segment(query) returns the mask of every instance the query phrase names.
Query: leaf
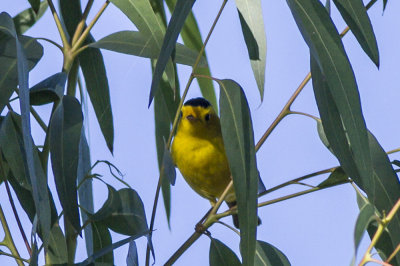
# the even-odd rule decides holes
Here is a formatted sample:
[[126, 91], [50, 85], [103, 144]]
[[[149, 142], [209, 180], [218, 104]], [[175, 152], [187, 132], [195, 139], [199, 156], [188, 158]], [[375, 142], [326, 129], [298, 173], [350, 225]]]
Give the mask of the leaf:
[[138, 257], [137, 248], [135, 241], [130, 241], [132, 242], [129, 242], [128, 254], [126, 260], [126, 262], [127, 266], [137, 266], [139, 265], [138, 261]]
[[[111, 0], [112, 3], [124, 13], [144, 36], [151, 36], [154, 44], [159, 51], [163, 51], [162, 46], [165, 31], [165, 27], [160, 22], [155, 14], [149, 1], [147, 0]], [[171, 60], [169, 60], [165, 68], [165, 72], [171, 87], [171, 88], [175, 88], [175, 77], [174, 68]]]
[[214, 238], [210, 238], [211, 240], [210, 245], [209, 258], [209, 262], [210, 266], [230, 266], [241, 265], [240, 261], [234, 252], [228, 247], [220, 241]]
[[291, 265], [287, 257], [278, 249], [272, 245], [268, 243], [258, 240], [257, 239], [256, 248], [255, 261], [254, 265], [261, 266], [261, 265], [268, 266], [266, 265], [275, 266], [289, 266]]
[[[313, 80], [314, 93], [316, 98], [322, 121], [328, 140], [345, 170], [357, 183], [365, 185], [371, 178], [372, 167], [368, 143], [367, 131], [361, 109], [360, 101], [357, 86], [353, 72], [342, 44], [338, 33], [326, 10], [319, 1], [311, 0], [300, 1], [296, 0], [287, 0], [289, 6], [303, 36], [310, 49], [310, 53], [317, 63], [312, 64], [312, 74], [315, 79], [315, 72], [320, 70], [322, 80], [326, 80], [326, 84], [328, 91], [322, 87], [316, 85]], [[331, 129], [333, 128], [326, 124], [332, 119], [326, 117], [331, 114], [332, 110], [328, 111], [329, 104], [322, 104], [323, 93], [329, 96], [331, 95], [332, 101], [336, 106], [342, 121], [333, 119], [340, 127]], [[350, 144], [354, 158], [354, 163], [346, 163], [357, 169], [358, 175], [355, 171], [349, 172], [350, 167], [345, 167], [345, 158], [342, 154], [350, 154], [345, 152], [338, 153], [337, 150], [347, 149]], [[345, 128], [346, 133], [342, 132], [342, 138], [345, 133], [346, 141], [330, 141], [336, 137], [331, 134], [338, 134], [339, 128]]]
[[[192, 11], [191, 11], [187, 17], [181, 31], [181, 37], [186, 47], [196, 50], [198, 52], [200, 52], [203, 46], [203, 43], [199, 27], [195, 18]], [[211, 104], [218, 114], [218, 106], [216, 98], [214, 85], [212, 80], [205, 78], [198, 78], [197, 81], [199, 85], [203, 97], [207, 99]], [[206, 55], [206, 51], [203, 52], [203, 57], [206, 62], [205, 67], [200, 67], [196, 69], [195, 73], [201, 75], [208, 76], [212, 76], [208, 64]], [[172, 13], [176, 5], [177, 0], [167, 0], [166, 3], [171, 13]]]
[[220, 87], [220, 96], [221, 126], [224, 143], [226, 143], [225, 148], [233, 180], [237, 200], [239, 221], [241, 232], [241, 238], [240, 245], [244, 265], [253, 265], [256, 240], [256, 228], [258, 223], [257, 212], [257, 201], [258, 179], [259, 177], [256, 162], [253, 131], [251, 117], [247, 101], [244, 93], [240, 85], [231, 80], [218, 80]]
[[48, 238], [50, 231], [50, 206], [48, 194], [44, 192], [47, 188], [45, 176], [41, 167], [37, 167], [40, 163], [38, 156], [34, 156], [33, 141], [31, 135], [29, 101], [28, 81], [29, 73], [28, 64], [24, 49], [21, 44], [16, 33], [12, 18], [6, 13], [4, 12], [0, 14], [0, 30], [10, 35], [15, 38], [15, 42], [17, 58], [17, 64], [18, 80], [20, 101], [21, 119], [23, 141], [25, 149], [25, 154], [28, 167], [28, 173], [32, 184], [33, 192], [33, 196], [40, 227], [42, 233], [44, 246], [46, 247], [48, 243]]
[[[121, 31], [109, 35], [105, 37], [94, 43], [89, 44], [89, 47], [104, 49], [126, 54], [134, 55], [147, 58], [157, 59], [160, 52], [154, 44], [152, 46], [151, 42], [154, 40], [150, 36], [146, 36], [137, 31]], [[179, 43], [176, 43], [176, 51], [175, 62], [181, 64], [193, 66], [197, 58], [198, 54], [197, 52]], [[207, 66], [207, 63], [204, 57], [202, 57], [199, 64], [202, 67]]]
[[328, 178], [319, 184], [318, 185], [319, 188], [330, 187], [330, 186], [349, 182], [348, 175], [344, 172], [342, 168], [338, 167], [330, 174]]
[[339, 11], [351, 30], [365, 52], [375, 64], [379, 69], [379, 53], [375, 36], [367, 11], [364, 5], [362, 0], [355, 0], [351, 1], [345, 0], [334, 0], [334, 2]]
[[175, 185], [176, 177], [176, 173], [175, 166], [172, 159], [171, 155], [168, 149], [167, 150], [166, 146], [163, 155], [163, 161], [162, 165], [163, 173], [164, 178], [168, 178], [166, 179], [169, 180], [170, 184], [174, 186]]
[[23, 11], [16, 15], [13, 19], [15, 25], [16, 31], [18, 35], [22, 35], [23, 34], [35, 24], [43, 15], [47, 9], [48, 8], [48, 4], [46, 0], [40, 3], [40, 6], [37, 15], [32, 8], [29, 8]]
[[383, 0], [383, 11], [385, 11], [387, 4], [388, 0]]
[[354, 256], [356, 256], [358, 248], [364, 233], [367, 229], [370, 223], [378, 218], [375, 213], [375, 208], [372, 204], [368, 203], [361, 208], [360, 207], [360, 212], [357, 218], [357, 219], [354, 232], [354, 246], [355, 250], [354, 252]]
[[[87, 90], [103, 135], [106, 141], [107, 146], [112, 154], [113, 150], [114, 132], [113, 124], [113, 120], [108, 81], [103, 58], [99, 49], [92, 48], [94, 49], [86, 49], [78, 56], [84, 77]], [[79, 0], [59, 0], [62, 18], [70, 36], [72, 36], [78, 23], [82, 17], [82, 12], [80, 2]], [[83, 44], [86, 44], [96, 42], [90, 33]]]
[[146, 218], [143, 204], [137, 192], [132, 189], [125, 188], [118, 191], [118, 195], [120, 199], [120, 204], [108, 217], [104, 219], [105, 224], [112, 230], [118, 233], [126, 235], [135, 235], [148, 230]]
[[89, 257], [84, 261], [76, 265], [80, 266], [91, 265], [96, 259], [101, 257], [113, 250], [131, 241], [148, 234], [149, 232], [148, 230], [135, 235], [124, 239], [112, 244], [96, 252], [96, 253]]
[[155, 69], [153, 73], [153, 77], [150, 91], [149, 102], [149, 107], [153, 99], [157, 89], [159, 88], [159, 84], [167, 64], [175, 49], [175, 44], [185, 21], [195, 2], [195, 0], [177, 0], [175, 8], [173, 12], [167, 28], [159, 57], [158, 57]]
[[267, 49], [265, 32], [264, 23], [261, 5], [261, 0], [235, 0], [239, 15], [243, 34], [248, 51], [252, 69], [256, 80], [262, 102], [264, 96], [265, 75], [266, 59], [266, 51]]
[[[93, 229], [93, 233], [91, 241], [94, 245], [93, 248], [93, 252], [95, 253], [111, 245], [112, 245], [112, 240], [110, 232], [105, 224], [101, 222], [94, 222], [92, 223], [91, 224]], [[100, 263], [111, 264], [109, 265], [114, 265], [114, 261], [113, 250], [110, 250], [110, 251], [99, 257], [95, 259], [96, 263], [96, 264]], [[89, 256], [92, 255], [91, 253]]]
[[96, 221], [101, 221], [105, 219], [110, 216], [113, 212], [115, 212], [120, 205], [121, 205], [120, 200], [118, 193], [112, 186], [108, 185], [107, 184], [108, 192], [108, 197], [101, 208], [94, 214], [93, 215], [89, 215], [91, 220]]
[[[15, 42], [15, 38], [11, 36], [0, 31], [0, 111], [2, 111], [8, 102], [11, 96], [18, 84], [17, 61], [17, 52]], [[31, 70], [37, 63], [41, 58], [43, 54], [43, 48], [34, 38], [23, 36], [19, 36], [20, 43], [21, 43], [25, 51], [28, 62], [28, 69]]]
[[68, 260], [67, 246], [66, 241], [64, 237], [64, 235], [58, 223], [57, 223], [53, 225], [53, 226], [50, 233], [49, 244], [46, 254], [46, 265], [53, 265], [66, 264]]
[[28, 0], [28, 1], [30, 4], [32, 8], [35, 13], [38, 13], [40, 6], [40, 0]]
[[81, 110], [81, 106], [77, 99], [71, 96], [66, 95], [62, 99], [60, 103], [55, 110], [52, 117], [49, 128], [50, 140], [50, 147], [52, 167], [53, 171], [58, 195], [65, 215], [77, 232], [80, 232], [80, 222], [77, 198], [77, 187], [76, 183], [79, 153], [79, 145], [83, 121], [83, 116]]
[[30, 90], [30, 101], [31, 105], [41, 105], [57, 101], [63, 97], [65, 84], [66, 83], [67, 75], [65, 72], [60, 72], [51, 76], [40, 82], [34, 86]]
[[[94, 212], [93, 192], [92, 179], [85, 179], [86, 175], [90, 174], [91, 167], [90, 152], [88, 144], [86, 139], [84, 127], [82, 128], [79, 146], [79, 155], [77, 171], [77, 178], [78, 184], [81, 184], [78, 190], [78, 194], [79, 202], [80, 206], [90, 213]], [[86, 248], [88, 256], [93, 255], [93, 244], [94, 246], [93, 238], [92, 225], [90, 224], [84, 228]], [[83, 225], [89, 218], [85, 211], [80, 211]]]

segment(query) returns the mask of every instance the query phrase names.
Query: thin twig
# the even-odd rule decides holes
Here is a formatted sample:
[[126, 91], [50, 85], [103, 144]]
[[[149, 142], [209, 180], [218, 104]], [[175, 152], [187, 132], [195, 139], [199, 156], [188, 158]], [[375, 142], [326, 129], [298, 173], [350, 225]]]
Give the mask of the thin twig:
[[54, 6], [52, 0], [47, 0], [49, 7], [52, 13], [58, 30], [64, 47], [65, 49], [69, 49], [70, 46], [65, 32], [62, 26], [62, 24]]
[[81, 20], [78, 24], [75, 31], [74, 35], [71, 41], [71, 44], [74, 45], [78, 39], [84, 28], [85, 24], [87, 18], [94, 1], [95, 0], [89, 0], [86, 6]]

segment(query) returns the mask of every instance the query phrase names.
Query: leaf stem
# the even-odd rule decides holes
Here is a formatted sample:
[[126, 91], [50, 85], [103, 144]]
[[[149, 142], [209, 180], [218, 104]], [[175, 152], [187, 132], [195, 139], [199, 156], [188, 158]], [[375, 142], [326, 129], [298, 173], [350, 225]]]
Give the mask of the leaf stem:
[[[15, 259], [16, 260], [25, 262], [29, 264], [30, 262], [29, 260], [21, 258], [21, 257], [16, 256], [12, 254], [7, 253], [0, 250], [0, 255], [4, 255]], [[22, 265], [24, 265], [23, 263]]]
[[291, 111], [290, 109], [289, 114], [293, 114], [302, 115], [313, 119], [318, 122], [319, 121], [321, 120], [317, 117], [313, 115], [307, 113], [296, 111]]
[[77, 26], [71, 41], [71, 44], [74, 45], [78, 39], [82, 32], [84, 28], [85, 24], [87, 18], [94, 1], [95, 0], [88, 0], [88, 2], [86, 6], [81, 20]]
[[34, 38], [37, 40], [42, 40], [48, 42], [52, 44], [58, 48], [62, 51], [63, 51], [63, 47], [54, 41], [46, 38], [40, 37]]
[[20, 257], [20, 256], [14, 242], [11, 234], [2, 208], [0, 204], [0, 219], [2, 226], [4, 230], [5, 236], [3, 242], [0, 244], [7, 246], [8, 248], [11, 252], [16, 261], [19, 266], [24, 266], [23, 261]]
[[47, 0], [49, 6], [52, 13], [58, 30], [64, 47], [63, 49], [69, 49], [70, 47], [67, 37], [67, 36], [63, 28], [59, 17], [57, 13], [52, 0]]

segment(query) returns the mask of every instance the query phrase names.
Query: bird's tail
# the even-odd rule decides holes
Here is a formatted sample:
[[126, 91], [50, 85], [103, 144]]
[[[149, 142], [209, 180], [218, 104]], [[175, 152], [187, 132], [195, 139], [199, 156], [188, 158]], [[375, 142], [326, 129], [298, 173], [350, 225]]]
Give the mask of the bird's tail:
[[[232, 217], [234, 226], [238, 229], [240, 229], [238, 216], [237, 214], [233, 214]], [[235, 201], [231, 201], [233, 202], [226, 202], [229, 208], [231, 208], [237, 205], [237, 202]], [[260, 218], [258, 216], [258, 224], [259, 226], [262, 222]]]

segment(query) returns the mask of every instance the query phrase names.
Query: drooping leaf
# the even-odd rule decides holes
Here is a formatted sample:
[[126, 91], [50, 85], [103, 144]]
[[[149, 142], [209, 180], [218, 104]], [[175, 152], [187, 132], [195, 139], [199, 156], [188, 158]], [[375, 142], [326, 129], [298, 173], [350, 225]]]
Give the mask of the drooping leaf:
[[220, 87], [220, 101], [221, 123], [222, 134], [225, 145], [225, 148], [233, 180], [237, 201], [239, 222], [241, 231], [241, 237], [240, 246], [244, 265], [253, 265], [256, 241], [256, 229], [258, 221], [257, 214], [257, 207], [258, 173], [255, 154], [253, 131], [251, 117], [247, 101], [244, 93], [240, 85], [231, 80], [218, 80]]
[[240, 261], [234, 252], [228, 247], [223, 243], [217, 239], [213, 238], [211, 238], [209, 254], [209, 262], [210, 266], [236, 266], [241, 265]]
[[49, 265], [59, 265], [66, 264], [68, 259], [67, 247], [63, 232], [57, 222], [56, 224], [54, 224], [51, 230], [49, 240], [49, 245], [46, 254], [46, 264]]
[[60, 100], [64, 93], [64, 89], [67, 77], [67, 74], [64, 72], [60, 72], [51, 76], [40, 82], [34, 86], [30, 90], [30, 101], [31, 105], [41, 105], [49, 103]]
[[[105, 224], [101, 222], [94, 222], [92, 223], [91, 224], [93, 229], [93, 233], [91, 241], [94, 245], [93, 248], [93, 252], [95, 253], [111, 245], [112, 245], [112, 240], [110, 232]], [[114, 265], [114, 260], [113, 251], [111, 248], [111, 250], [103, 255], [95, 259], [96, 263], [97, 264]], [[89, 256], [92, 255], [91, 253]]]
[[[200, 53], [203, 43], [199, 27], [192, 10], [187, 17], [181, 31], [181, 37], [184, 43], [187, 47], [195, 50]], [[211, 104], [218, 114], [218, 106], [216, 98], [214, 85], [211, 79], [204, 78], [198, 78], [197, 81], [199, 85], [203, 97], [207, 99]], [[208, 76], [212, 76], [208, 65], [206, 53], [204, 50], [203, 54], [203, 58], [207, 61], [205, 67], [200, 67], [196, 69], [195, 73], [201, 75]], [[167, 0], [166, 3], [171, 13], [172, 13], [176, 5], [177, 0]]]
[[[147, 0], [111, 0], [112, 3], [117, 7], [126, 15], [142, 34], [146, 36], [150, 36], [153, 40], [151, 43], [155, 45], [159, 51], [163, 51], [162, 46], [165, 32], [165, 28], [160, 22], [155, 14], [149, 1]], [[165, 71], [166, 75], [170, 84], [171, 88], [175, 88], [175, 78], [174, 67], [171, 60], [168, 58], [168, 63], [166, 64]], [[162, 75], [163, 73], [159, 74]]]
[[328, 178], [319, 184], [318, 185], [319, 189], [320, 188], [328, 187], [334, 184], [346, 183], [349, 182], [348, 177], [348, 176], [343, 170], [341, 167], [338, 167], [330, 174]]
[[[79, 203], [84, 209], [90, 213], [94, 212], [93, 192], [92, 179], [85, 179], [86, 175], [90, 174], [91, 164], [89, 147], [86, 138], [84, 128], [83, 126], [82, 129], [79, 146], [79, 155], [77, 173], [77, 178], [78, 184], [81, 184], [78, 189], [78, 193]], [[94, 246], [93, 238], [92, 225], [90, 224], [84, 228], [86, 248], [89, 257], [93, 253], [93, 244]], [[88, 216], [85, 211], [81, 211], [81, 216], [83, 225], [88, 219]]]
[[175, 49], [176, 42], [180, 32], [186, 19], [194, 4], [195, 0], [177, 0], [175, 8], [173, 12], [166, 31], [160, 54], [157, 60], [156, 66], [153, 73], [153, 77], [150, 91], [149, 102], [149, 107], [154, 97], [156, 92], [159, 87], [159, 84], [165, 69]]
[[130, 241], [132, 242], [129, 242], [128, 254], [126, 260], [126, 262], [127, 266], [139, 266], [138, 260], [138, 256], [137, 247], [135, 241]]
[[[132, 55], [154, 59], [157, 59], [160, 52], [154, 44], [150, 44], [153, 40], [150, 36], [146, 36], [137, 31], [121, 31], [109, 35], [103, 38], [96, 42], [89, 45], [91, 47], [99, 48]], [[179, 43], [176, 43], [176, 51], [175, 62], [181, 64], [193, 66], [197, 58], [198, 54], [197, 52]], [[199, 64], [200, 67], [204, 67], [208, 65], [204, 57], [202, 57]]]
[[77, 175], [79, 152], [79, 145], [83, 121], [83, 116], [81, 110], [81, 106], [77, 99], [71, 96], [66, 95], [62, 99], [53, 114], [50, 124], [50, 146], [52, 167], [53, 171], [58, 195], [63, 208], [64, 214], [78, 233], [80, 230], [80, 222], [77, 195]]
[[379, 68], [379, 53], [375, 36], [367, 11], [364, 5], [362, 0], [354, 0], [350, 1], [344, 0], [334, 0], [334, 2], [339, 11], [351, 30], [365, 52], [375, 64]]
[[18, 14], [13, 18], [17, 34], [19, 35], [23, 34], [35, 24], [43, 15], [47, 9], [48, 8], [48, 4], [46, 0], [40, 3], [40, 6], [38, 11], [36, 15], [35, 11], [31, 8], [29, 8], [23, 11]]
[[[11, 96], [18, 84], [17, 59], [17, 52], [15, 42], [15, 38], [7, 34], [0, 31], [0, 112], [2, 111], [8, 102]], [[28, 62], [28, 69], [31, 70], [37, 63], [41, 58], [43, 54], [43, 48], [34, 38], [23, 36], [19, 36], [19, 40], [23, 47], [25, 51]]]
[[[86, 87], [98, 121], [107, 145], [111, 153], [113, 152], [114, 131], [113, 124], [113, 120], [108, 80], [103, 58], [100, 50], [96, 48], [84, 50], [78, 57], [81, 66], [85, 81]], [[79, 0], [59, 0], [60, 4], [61, 14], [65, 25], [70, 36], [74, 33], [76, 27], [82, 17], [81, 5]], [[96, 42], [90, 33], [83, 44], [87, 44]]]
[[0, 31], [9, 35], [15, 38], [15, 42], [17, 59], [17, 67], [19, 91], [20, 100], [21, 120], [23, 141], [28, 170], [29, 177], [31, 181], [33, 192], [33, 196], [39, 223], [43, 238], [44, 246], [47, 247], [51, 225], [50, 224], [50, 205], [48, 195], [45, 191], [47, 191], [47, 186], [45, 176], [41, 167], [34, 167], [40, 165], [40, 161], [35, 161], [39, 159], [34, 153], [37, 151], [33, 148], [33, 141], [31, 135], [29, 93], [29, 87], [28, 83], [29, 73], [28, 62], [25, 53], [25, 51], [17, 36], [12, 18], [6, 13], [4, 12], [0, 14]]
[[120, 202], [120, 198], [118, 193], [112, 186], [108, 185], [107, 184], [108, 192], [108, 197], [101, 208], [98, 211], [92, 215], [90, 215], [90, 219], [94, 221], [101, 221], [105, 219], [111, 215], [112, 213], [116, 211], [121, 204]]
[[289, 266], [291, 265], [288, 259], [283, 252], [279, 250], [279, 249], [268, 243], [258, 240], [256, 244], [256, 248], [255, 261], [254, 265], [259, 266]]
[[265, 32], [264, 23], [261, 5], [261, 0], [235, 0], [239, 15], [243, 34], [248, 51], [252, 69], [256, 80], [262, 102], [264, 95], [265, 74], [266, 60], [266, 51], [267, 49]]

